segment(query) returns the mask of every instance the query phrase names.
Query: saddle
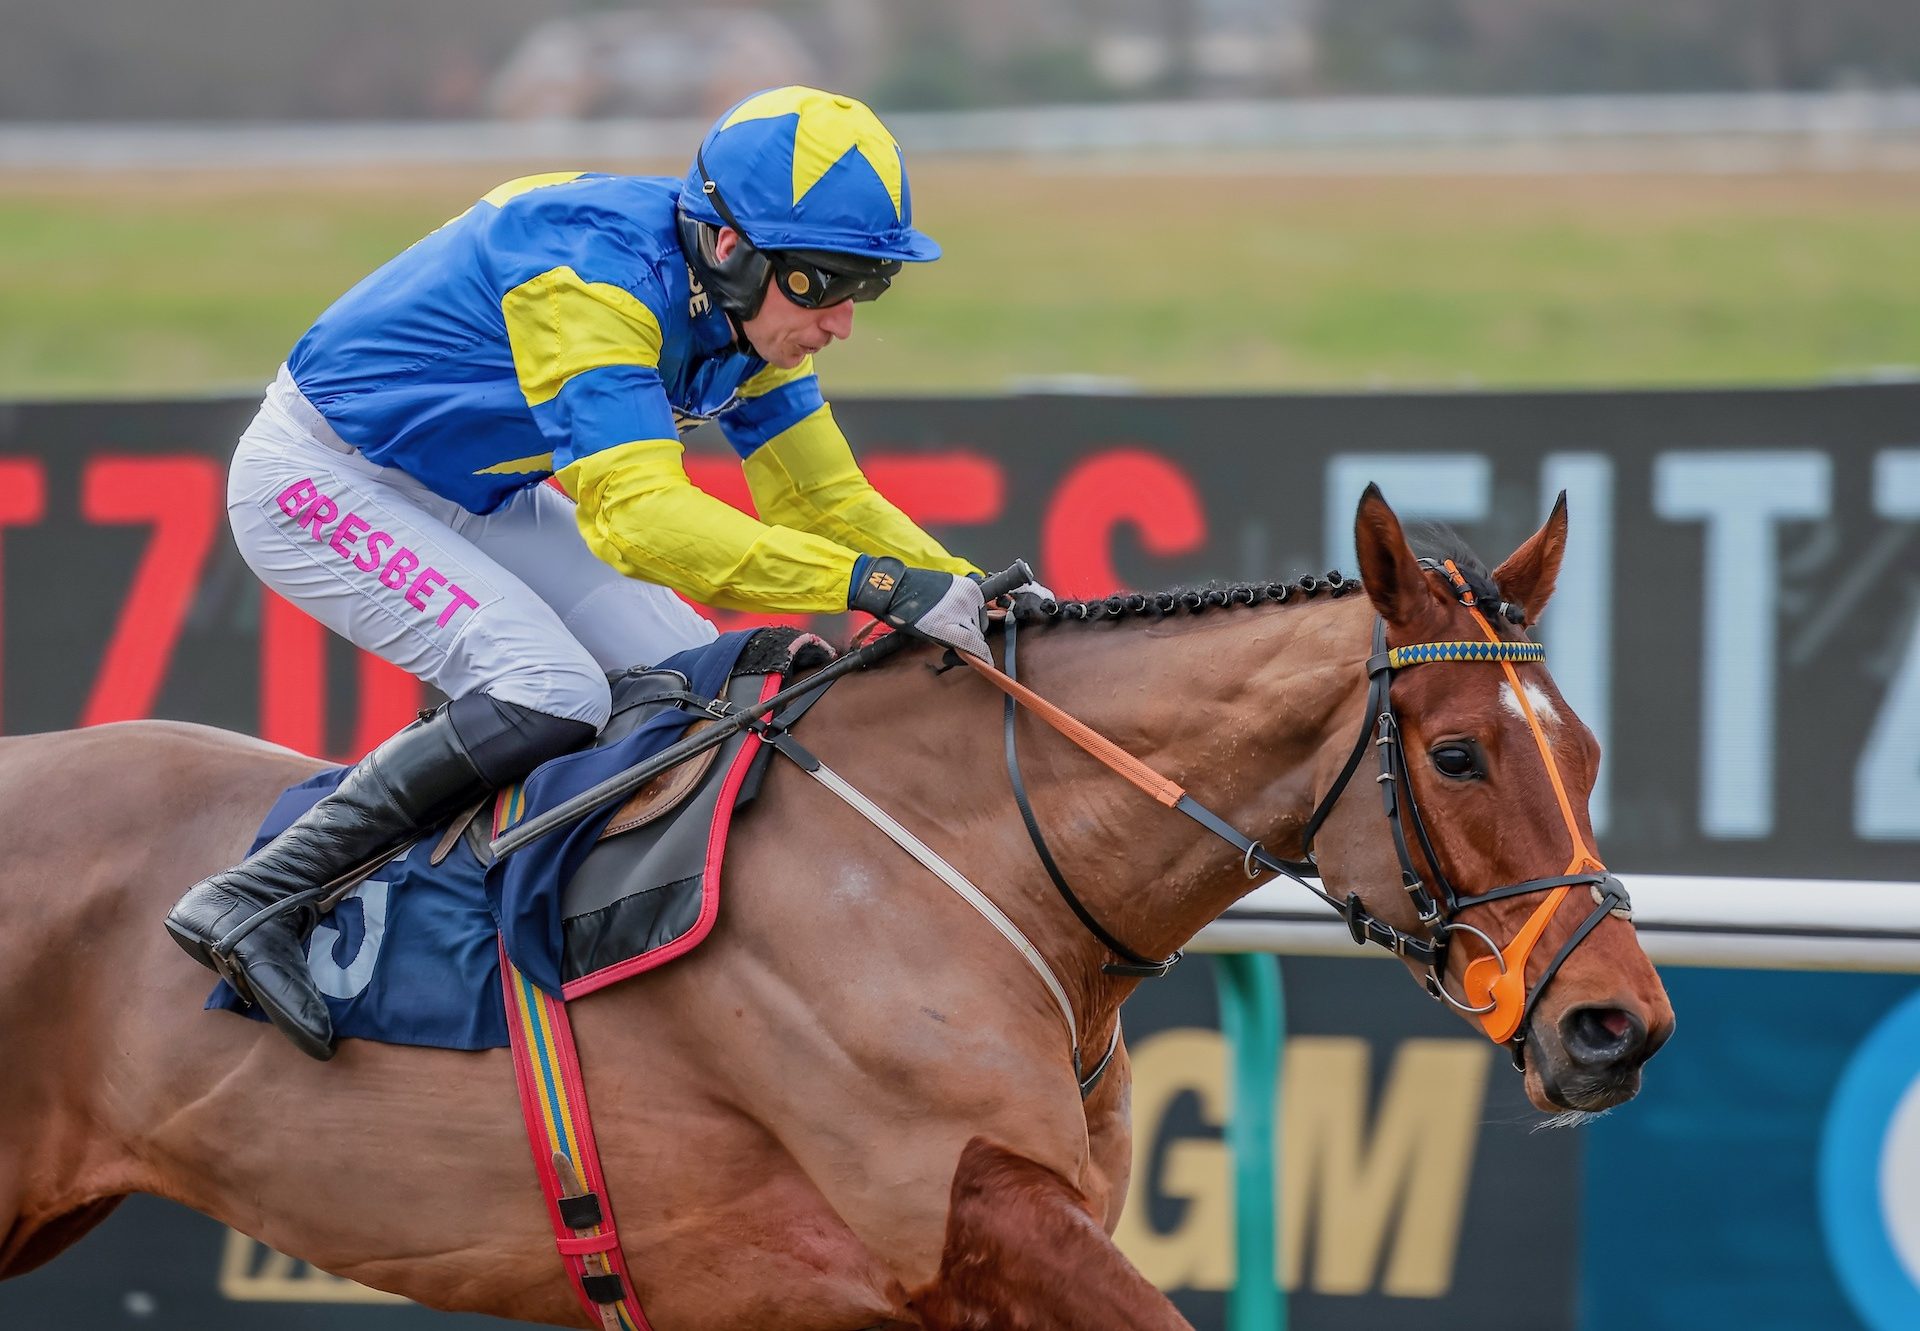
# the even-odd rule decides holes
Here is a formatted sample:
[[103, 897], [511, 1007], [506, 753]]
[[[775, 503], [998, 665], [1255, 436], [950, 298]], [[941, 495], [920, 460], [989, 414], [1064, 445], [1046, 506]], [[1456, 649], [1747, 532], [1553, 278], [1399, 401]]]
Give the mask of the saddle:
[[[559, 895], [561, 995], [571, 999], [653, 968], [699, 944], [717, 917], [720, 871], [732, 812], [752, 799], [770, 753], [750, 730], [741, 732], [654, 777], [608, 815], [584, 858], [566, 874]], [[692, 689], [686, 676], [671, 670], [638, 670], [615, 681], [615, 712], [597, 747], [612, 747], [669, 714], [698, 716], [712, 702]], [[490, 860], [489, 844], [512, 825], [522, 803], [518, 786], [495, 793], [491, 818], [471, 820], [465, 833], [483, 864]], [[783, 673], [747, 669], [738, 665], [717, 701], [736, 708], [750, 705], [779, 684]], [[691, 721], [675, 738], [684, 738], [714, 724], [710, 717]]]
[[[719, 748], [710, 748], [652, 778], [618, 807], [598, 838], [602, 841], [642, 827], [674, 812], [702, 785], [719, 755]], [[636, 669], [616, 677], [615, 718], [595, 746], [632, 733], [636, 723], [628, 720], [615, 735], [613, 726], [647, 704], [662, 705], [670, 695], [692, 698], [690, 682], [678, 671]], [[494, 807], [503, 792], [494, 790], [487, 798], [462, 812], [444, 830], [431, 854], [430, 863], [439, 866], [472, 830], [481, 813]], [[695, 720], [683, 734], [690, 737], [709, 726], [711, 721]], [[474, 840], [477, 849], [485, 853], [485, 842]]]
[[[635, 668], [611, 678], [614, 715], [595, 744], [545, 765], [525, 781], [503, 789], [332, 896], [308, 956], [341, 1037], [467, 1049], [505, 1046], [510, 1032], [499, 1004], [499, 936], [514, 964], [548, 992], [574, 997], [661, 965], [698, 945], [718, 918], [720, 866], [733, 812], [753, 798], [770, 753], [749, 730], [660, 773], [624, 801], [495, 863], [491, 843], [518, 820], [560, 803], [577, 785], [634, 765], [773, 690], [796, 665], [808, 670], [828, 648], [790, 629], [735, 633], [653, 669]], [[260, 845], [335, 785], [341, 772], [324, 773], [284, 794], [260, 830]], [[207, 1006], [257, 1016], [223, 984], [217, 984]]]

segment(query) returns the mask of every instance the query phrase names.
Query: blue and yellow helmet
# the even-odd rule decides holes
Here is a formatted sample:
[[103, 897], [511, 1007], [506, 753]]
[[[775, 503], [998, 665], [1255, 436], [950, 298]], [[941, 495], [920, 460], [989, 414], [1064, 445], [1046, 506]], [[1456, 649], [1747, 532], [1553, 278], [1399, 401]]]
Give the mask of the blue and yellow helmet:
[[869, 107], [852, 97], [796, 85], [755, 93], [723, 115], [702, 140], [681, 195], [681, 212], [692, 220], [712, 226], [730, 225], [758, 250], [797, 250], [856, 256], [895, 263], [932, 261], [941, 255], [939, 244], [912, 226], [911, 195], [901, 153], [893, 137]]

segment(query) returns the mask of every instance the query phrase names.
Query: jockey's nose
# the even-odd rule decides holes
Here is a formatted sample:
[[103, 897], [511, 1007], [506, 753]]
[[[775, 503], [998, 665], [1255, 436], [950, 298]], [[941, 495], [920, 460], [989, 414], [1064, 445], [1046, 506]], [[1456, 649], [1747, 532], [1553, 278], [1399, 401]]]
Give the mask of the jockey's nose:
[[820, 328], [835, 338], [844, 340], [850, 336], [853, 328], [855, 301], [845, 300], [821, 310]]

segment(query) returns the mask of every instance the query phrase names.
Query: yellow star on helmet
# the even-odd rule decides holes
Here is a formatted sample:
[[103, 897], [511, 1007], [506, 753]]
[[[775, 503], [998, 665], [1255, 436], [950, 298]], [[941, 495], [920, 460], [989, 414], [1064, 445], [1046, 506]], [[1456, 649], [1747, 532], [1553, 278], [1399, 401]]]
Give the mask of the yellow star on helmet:
[[792, 171], [792, 202], [797, 205], [820, 179], [851, 149], [857, 149], [871, 166], [891, 197], [897, 217], [902, 207], [902, 170], [897, 144], [875, 114], [863, 103], [850, 97], [796, 85], [767, 91], [750, 98], [735, 109], [721, 127], [723, 131], [738, 123], [797, 114]]

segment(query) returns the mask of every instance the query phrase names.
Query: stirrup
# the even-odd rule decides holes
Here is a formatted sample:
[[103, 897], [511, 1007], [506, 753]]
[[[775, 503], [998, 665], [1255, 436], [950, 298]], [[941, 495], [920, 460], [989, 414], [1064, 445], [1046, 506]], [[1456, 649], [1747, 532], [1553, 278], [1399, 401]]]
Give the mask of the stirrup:
[[211, 953], [213, 967], [219, 978], [229, 986], [243, 1003], [251, 1007], [259, 1007], [258, 998], [246, 976], [244, 970], [235, 962], [230, 950], [216, 950]]
[[326, 893], [326, 889], [317, 888], [304, 890], [269, 904], [245, 919], [227, 934], [212, 944], [210, 950], [218, 970], [224, 975], [228, 968], [237, 971], [237, 967], [231, 966], [231, 959], [238, 944], [261, 926], [287, 913], [317, 906]]

